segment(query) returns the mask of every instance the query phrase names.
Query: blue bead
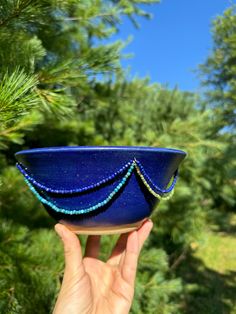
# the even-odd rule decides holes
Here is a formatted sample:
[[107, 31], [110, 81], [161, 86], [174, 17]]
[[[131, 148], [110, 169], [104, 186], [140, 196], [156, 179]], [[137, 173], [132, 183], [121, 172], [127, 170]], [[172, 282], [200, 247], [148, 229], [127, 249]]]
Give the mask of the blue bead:
[[[41, 193], [46, 194], [42, 191], [43, 187], [44, 186], [38, 183], [36, 181], [29, 177], [29, 180], [27, 180], [27, 175], [25, 175], [25, 181], [27, 185], [28, 185], [30, 189], [41, 202], [48, 205], [49, 206], [57, 212], [60, 212], [70, 214], [80, 214], [92, 211], [108, 203], [112, 198], [126, 182], [128, 177], [131, 175], [133, 170], [135, 166], [135, 162], [129, 162], [130, 167], [126, 166], [120, 169], [122, 169], [128, 168], [128, 170], [125, 175], [121, 180], [120, 182], [108, 196], [106, 199], [101, 202], [100, 202], [93, 206], [83, 209], [70, 211], [62, 208], [58, 208], [55, 204], [55, 201], [48, 201], [50, 200], [49, 196], [46, 196], [46, 199], [41, 196], [34, 188], [29, 181], [31, 180], [32, 181], [37, 183], [38, 188], [40, 185], [41, 189]], [[83, 191], [81, 190], [86, 190], [92, 187], [98, 186], [102, 182], [107, 182], [110, 178], [114, 178], [116, 174], [121, 172], [120, 170], [119, 171], [105, 179], [104, 179], [98, 183], [92, 184], [90, 186], [77, 189], [78, 190]], [[47, 187], [46, 190], [49, 191], [53, 191], [54, 193], [58, 193], [67, 192], [66, 190], [62, 191], [57, 189], [55, 190], [52, 189]], [[148, 175], [143, 170], [143, 175], [147, 178], [154, 187], [157, 188], [152, 182]], [[172, 183], [176, 180], [176, 174]], [[74, 190], [69, 190], [71, 194], [72, 192], [73, 194]], [[141, 165], [140, 168], [141, 170]]]

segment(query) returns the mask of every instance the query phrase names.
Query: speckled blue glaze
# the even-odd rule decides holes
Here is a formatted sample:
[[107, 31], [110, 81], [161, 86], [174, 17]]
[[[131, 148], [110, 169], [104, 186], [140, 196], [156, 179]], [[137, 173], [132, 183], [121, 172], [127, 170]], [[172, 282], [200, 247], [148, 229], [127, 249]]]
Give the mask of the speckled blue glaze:
[[[74, 147], [61, 147], [39, 148], [20, 151], [15, 154], [17, 161], [22, 164], [30, 175], [37, 181], [53, 189], [61, 190], [79, 189], [100, 181], [107, 177], [135, 158], [141, 163], [152, 182], [162, 189], [165, 189], [179, 165], [186, 155], [183, 151], [173, 149], [161, 148], [139, 147], [107, 146], [78, 146]], [[134, 223], [143, 219], [149, 216], [159, 200], [152, 195], [147, 189], [136, 173], [133, 171], [127, 182], [109, 203], [102, 207], [92, 212], [80, 215], [70, 215], [56, 212], [46, 205], [44, 205], [50, 215], [59, 221], [64, 221], [69, 224], [77, 226], [113, 226]], [[114, 189], [123, 175], [117, 177], [105, 184], [88, 191], [84, 191], [70, 195], [49, 193], [50, 198], [57, 206], [71, 210], [88, 207], [103, 200], [105, 195], [109, 195]], [[42, 191], [35, 187], [38, 192]]]

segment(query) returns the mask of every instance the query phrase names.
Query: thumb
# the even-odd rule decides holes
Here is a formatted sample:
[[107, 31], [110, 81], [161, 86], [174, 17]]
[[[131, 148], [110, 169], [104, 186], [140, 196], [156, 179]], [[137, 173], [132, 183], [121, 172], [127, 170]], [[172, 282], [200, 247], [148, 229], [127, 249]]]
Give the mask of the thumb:
[[82, 257], [82, 252], [80, 243], [79, 239], [76, 234], [71, 231], [63, 225], [59, 223], [55, 225], [55, 230], [58, 235], [59, 235], [62, 241], [64, 246], [65, 264], [65, 276], [72, 275], [72, 276], [77, 273], [79, 272], [77, 271], [83, 270]]

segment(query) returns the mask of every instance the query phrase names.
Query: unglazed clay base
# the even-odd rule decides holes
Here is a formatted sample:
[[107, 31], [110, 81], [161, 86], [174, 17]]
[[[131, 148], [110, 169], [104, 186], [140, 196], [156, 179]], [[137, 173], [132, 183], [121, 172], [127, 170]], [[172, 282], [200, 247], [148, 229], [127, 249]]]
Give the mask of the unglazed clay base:
[[142, 224], [145, 220], [146, 219], [142, 220], [132, 224], [126, 224], [117, 226], [101, 227], [88, 227], [69, 225], [62, 221], [59, 222], [63, 224], [72, 231], [77, 234], [95, 235], [99, 235], [118, 234], [125, 233], [138, 229]]

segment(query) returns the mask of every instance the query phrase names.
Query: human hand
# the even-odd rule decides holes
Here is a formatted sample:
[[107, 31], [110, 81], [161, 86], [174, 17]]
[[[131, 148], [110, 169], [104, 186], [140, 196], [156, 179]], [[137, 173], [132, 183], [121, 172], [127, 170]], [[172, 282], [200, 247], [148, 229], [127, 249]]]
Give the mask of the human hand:
[[65, 263], [65, 269], [64, 276], [60, 292], [54, 310], [52, 314], [128, 314], [131, 307], [134, 294], [134, 286], [138, 259], [141, 249], [151, 230], [153, 225], [151, 220], [147, 219], [138, 230], [123, 234], [119, 238], [109, 258], [106, 263], [98, 259], [100, 243], [100, 236], [96, 235], [92, 235], [88, 236], [84, 257], [83, 258], [79, 238], [62, 224], [56, 224], [55, 229], [62, 240], [64, 245]]

